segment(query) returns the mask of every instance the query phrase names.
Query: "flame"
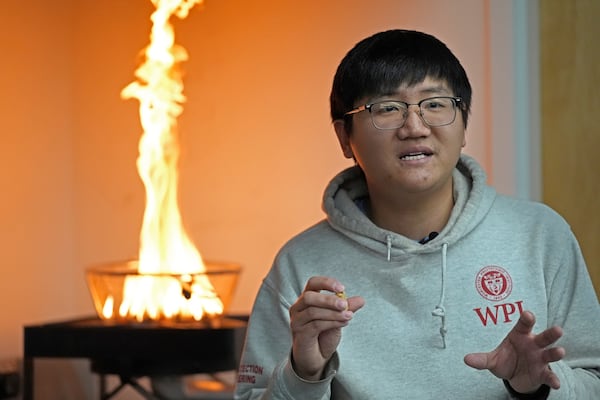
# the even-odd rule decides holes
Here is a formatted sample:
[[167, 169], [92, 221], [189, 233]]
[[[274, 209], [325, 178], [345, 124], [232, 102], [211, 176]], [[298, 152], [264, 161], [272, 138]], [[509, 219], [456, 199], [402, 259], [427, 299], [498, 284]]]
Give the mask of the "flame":
[[138, 271], [144, 276], [129, 276], [124, 286], [123, 300], [119, 307], [119, 316], [138, 320], [170, 318], [192, 318], [199, 321], [205, 314], [211, 315], [222, 314], [223, 306], [206, 275], [197, 275], [205, 270], [201, 255], [184, 230], [177, 202], [179, 144], [177, 138], [177, 118], [183, 111], [182, 105], [185, 101], [180, 63], [187, 59], [187, 53], [184, 48], [175, 44], [173, 27], [170, 22], [171, 15], [184, 19], [193, 6], [203, 0], [152, 0], [156, 10], [151, 15], [152, 27], [149, 45], [145, 48], [144, 61], [135, 72], [136, 80], [124, 88], [121, 94], [123, 98], [137, 98], [140, 103], [139, 112], [143, 133], [139, 143], [138, 171], [146, 192], [146, 204], [141, 232]]

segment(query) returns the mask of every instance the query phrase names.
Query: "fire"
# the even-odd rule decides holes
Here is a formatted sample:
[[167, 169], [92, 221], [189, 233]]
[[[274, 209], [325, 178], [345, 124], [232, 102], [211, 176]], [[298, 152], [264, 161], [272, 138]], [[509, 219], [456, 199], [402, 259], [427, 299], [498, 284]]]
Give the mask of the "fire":
[[[184, 19], [195, 4], [199, 4], [203, 0], [152, 0], [156, 10], [151, 14], [152, 27], [149, 44], [145, 49], [143, 62], [135, 72], [136, 80], [124, 88], [121, 94], [123, 98], [137, 98], [140, 103], [139, 113], [143, 132], [139, 145], [137, 168], [146, 190], [146, 204], [140, 236], [138, 276], [128, 276], [123, 289], [123, 298], [118, 310], [119, 317], [139, 320], [172, 318], [200, 320], [205, 315], [218, 315], [223, 313], [223, 305], [207, 277], [201, 274], [205, 269], [202, 257], [184, 230], [177, 200], [179, 144], [177, 138], [177, 117], [182, 113], [184, 101], [182, 76], [179, 65], [188, 58], [185, 49], [175, 44], [173, 27], [170, 22], [171, 15]], [[114, 299], [108, 298], [104, 307], [112, 313]], [[105, 318], [113, 317], [105, 314]]]

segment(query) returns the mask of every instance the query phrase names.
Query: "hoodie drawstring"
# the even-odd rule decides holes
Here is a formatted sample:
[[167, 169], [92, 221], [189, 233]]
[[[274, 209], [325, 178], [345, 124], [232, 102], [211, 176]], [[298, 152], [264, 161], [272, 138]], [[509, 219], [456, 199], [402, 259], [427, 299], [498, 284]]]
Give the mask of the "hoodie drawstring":
[[392, 238], [390, 234], [386, 235], [387, 253], [387, 261], [390, 262], [391, 260], [392, 241]]
[[[445, 298], [446, 278], [446, 273], [447, 261], [446, 263], [448, 243], [443, 243], [442, 246], [441, 280], [441, 289], [440, 298], [438, 304], [432, 312], [432, 316], [441, 318], [441, 325], [439, 331], [442, 339], [442, 343], [444, 350], [446, 347], [446, 335], [447, 331], [446, 326], [446, 317], [444, 303]], [[386, 235], [387, 255], [387, 262], [391, 261], [392, 239], [391, 235]]]
[[443, 348], [446, 348], [446, 335], [447, 331], [446, 327], [444, 302], [446, 282], [445, 283], [446, 273], [446, 260], [447, 250], [448, 244], [443, 242], [442, 248], [441, 281], [441, 288], [440, 299], [438, 304], [431, 313], [435, 317], [441, 317], [441, 322], [440, 333], [442, 340]]

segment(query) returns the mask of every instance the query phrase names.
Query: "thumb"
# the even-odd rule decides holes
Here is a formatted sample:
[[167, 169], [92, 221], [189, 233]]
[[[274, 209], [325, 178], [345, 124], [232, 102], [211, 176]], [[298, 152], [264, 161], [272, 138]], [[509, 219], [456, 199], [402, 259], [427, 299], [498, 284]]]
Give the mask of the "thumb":
[[464, 358], [464, 363], [471, 367], [479, 370], [488, 369], [490, 368], [489, 364], [488, 353], [469, 353]]

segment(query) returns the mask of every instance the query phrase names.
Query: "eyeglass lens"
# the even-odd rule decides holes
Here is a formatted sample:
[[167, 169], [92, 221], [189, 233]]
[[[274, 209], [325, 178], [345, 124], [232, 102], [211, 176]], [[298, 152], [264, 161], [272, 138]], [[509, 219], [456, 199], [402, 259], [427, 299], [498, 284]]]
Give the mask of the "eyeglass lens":
[[[456, 114], [456, 104], [453, 98], [447, 97], [439, 97], [422, 100], [419, 104], [420, 114], [423, 120], [426, 124], [433, 127], [447, 125], [454, 121]], [[408, 106], [406, 103], [397, 101], [382, 101], [371, 105], [370, 112], [374, 126], [380, 129], [394, 129], [403, 126], [408, 115]]]

